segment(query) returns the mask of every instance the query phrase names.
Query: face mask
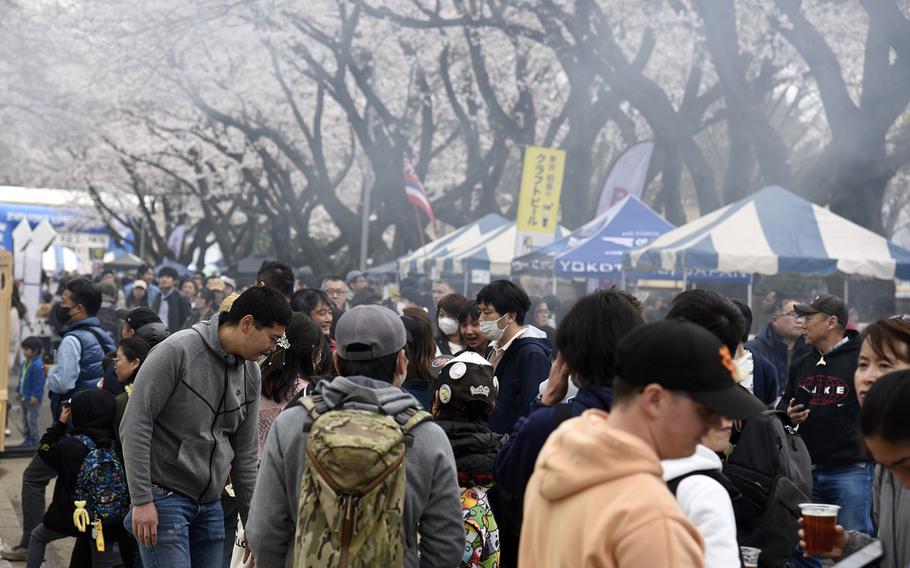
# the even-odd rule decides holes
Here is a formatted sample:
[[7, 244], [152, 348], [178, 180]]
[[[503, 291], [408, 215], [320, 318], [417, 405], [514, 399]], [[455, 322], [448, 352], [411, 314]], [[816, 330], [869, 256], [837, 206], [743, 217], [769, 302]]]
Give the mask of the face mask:
[[398, 302], [396, 305], [397, 312], [399, 316], [403, 315], [403, 311], [407, 306], [406, 304], [402, 302]]
[[504, 330], [498, 327], [498, 322], [506, 316], [501, 316], [500, 318], [494, 321], [480, 321], [479, 324], [480, 329], [489, 340], [494, 341], [498, 341], [503, 336]]
[[455, 334], [458, 330], [458, 322], [452, 318], [444, 317], [438, 318], [438, 326], [440, 331], [446, 335], [451, 335]]
[[71, 317], [71, 308], [65, 307], [58, 303], [55, 310], [55, 316], [58, 321], [65, 324], [69, 322]]

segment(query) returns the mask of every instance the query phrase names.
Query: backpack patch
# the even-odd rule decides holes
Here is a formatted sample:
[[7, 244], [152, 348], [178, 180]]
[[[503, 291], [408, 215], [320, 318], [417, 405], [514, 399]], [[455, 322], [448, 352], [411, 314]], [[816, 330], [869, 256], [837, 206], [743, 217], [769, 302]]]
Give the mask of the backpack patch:
[[465, 549], [461, 565], [464, 568], [497, 568], [500, 563], [500, 543], [498, 527], [490, 505], [486, 487], [478, 486], [461, 488], [461, 503], [466, 535]]
[[406, 485], [405, 464], [408, 431], [430, 417], [426, 412], [416, 410], [402, 426], [391, 417], [373, 411], [340, 409], [321, 414], [315, 410], [319, 397], [301, 398], [301, 403], [314, 420], [307, 439], [307, 460], [301, 480], [294, 554], [296, 567], [329, 566], [348, 567], [403, 566], [405, 553], [403, 518]]
[[99, 448], [92, 439], [85, 435], [78, 434], [73, 436], [88, 449], [77, 477], [74, 496], [75, 500], [84, 500], [91, 519], [100, 519], [103, 523], [123, 521], [128, 511], [130, 502], [124, 467], [116, 450], [116, 444], [113, 440]]

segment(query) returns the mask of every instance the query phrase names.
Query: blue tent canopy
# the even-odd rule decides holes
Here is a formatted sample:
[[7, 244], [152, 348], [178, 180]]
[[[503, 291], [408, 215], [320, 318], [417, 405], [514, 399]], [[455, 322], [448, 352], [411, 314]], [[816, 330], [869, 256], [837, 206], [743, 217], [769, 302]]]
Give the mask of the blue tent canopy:
[[638, 270], [655, 269], [673, 271], [696, 269], [729, 272], [735, 271], [770, 275], [782, 272], [789, 272], [807, 275], [828, 275], [838, 272], [881, 279], [910, 278], [910, 252], [890, 242], [883, 237], [777, 186], [771, 186], [665, 234], [646, 246], [626, 253], [623, 260], [627, 269]]
[[[553, 275], [559, 277], [600, 279], [619, 278], [622, 270], [623, 254], [634, 248], [645, 246], [673, 228], [671, 224], [634, 196], [628, 196], [590, 222], [574, 231], [567, 236], [526, 255], [514, 259], [512, 263], [512, 274]], [[705, 280], [748, 281], [748, 274], [723, 274], [707, 271], [690, 272], [686, 276], [693, 280]], [[627, 272], [626, 279], [682, 279], [681, 274], [672, 271]]]

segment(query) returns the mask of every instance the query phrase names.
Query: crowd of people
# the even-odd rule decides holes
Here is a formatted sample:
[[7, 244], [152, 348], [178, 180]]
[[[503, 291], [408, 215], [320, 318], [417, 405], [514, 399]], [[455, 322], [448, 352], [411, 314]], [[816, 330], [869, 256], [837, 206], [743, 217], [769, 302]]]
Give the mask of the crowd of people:
[[[556, 296], [533, 298], [511, 280], [494, 280], [469, 299], [440, 281], [425, 289], [409, 281], [387, 298], [359, 271], [302, 284], [284, 262], [265, 261], [250, 285], [198, 275], [183, 278], [172, 268], [141, 267], [128, 283], [112, 272], [70, 279], [42, 300], [48, 332], [21, 331], [11, 345], [25, 445], [38, 450], [22, 477], [22, 537], [0, 555], [40, 567], [48, 542], [75, 536], [70, 566], [284, 566], [529, 567], [752, 566], [758, 549], [758, 566], [819, 566], [823, 558], [844, 558], [875, 542], [882, 545], [881, 567], [906, 568], [910, 561], [910, 316], [893, 316], [856, 329], [844, 300], [828, 294], [804, 301], [781, 296], [764, 307], [769, 319], [752, 334], [753, 313], [747, 304], [710, 290], [688, 290], [648, 308], [624, 289], [600, 289], [564, 306]], [[812, 502], [840, 507], [833, 543], [826, 551], [812, 547], [798, 506]], [[26, 322], [27, 312], [14, 293], [13, 311]], [[53, 422], [39, 424], [46, 396]], [[46, 504], [45, 489], [54, 480], [53, 500]]]

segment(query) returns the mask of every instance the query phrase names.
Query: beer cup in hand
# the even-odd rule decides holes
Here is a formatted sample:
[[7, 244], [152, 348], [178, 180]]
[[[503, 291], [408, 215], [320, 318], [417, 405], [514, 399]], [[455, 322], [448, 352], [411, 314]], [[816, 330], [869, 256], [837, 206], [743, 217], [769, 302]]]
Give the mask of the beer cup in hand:
[[841, 556], [847, 544], [848, 537], [842, 526], [836, 524], [839, 506], [835, 505], [806, 503], [799, 505], [803, 516], [798, 520], [801, 527], [799, 533], [800, 545], [805, 551], [805, 556], [816, 556], [828, 558], [836, 558]]

